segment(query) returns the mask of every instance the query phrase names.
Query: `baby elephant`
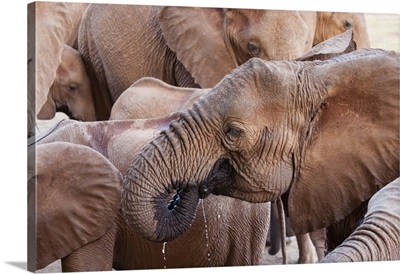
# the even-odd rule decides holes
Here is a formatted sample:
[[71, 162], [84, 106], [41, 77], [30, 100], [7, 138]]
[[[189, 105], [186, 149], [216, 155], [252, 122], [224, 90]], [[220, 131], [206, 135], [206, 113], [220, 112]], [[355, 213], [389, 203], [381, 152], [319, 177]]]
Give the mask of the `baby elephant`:
[[43, 120], [52, 119], [57, 111], [65, 112], [70, 118], [83, 121], [95, 121], [96, 117], [90, 82], [81, 57], [80, 53], [76, 50], [68, 45], [64, 45], [60, 64], [58, 68], [53, 82], [50, 88], [46, 101], [37, 115], [37, 118]]

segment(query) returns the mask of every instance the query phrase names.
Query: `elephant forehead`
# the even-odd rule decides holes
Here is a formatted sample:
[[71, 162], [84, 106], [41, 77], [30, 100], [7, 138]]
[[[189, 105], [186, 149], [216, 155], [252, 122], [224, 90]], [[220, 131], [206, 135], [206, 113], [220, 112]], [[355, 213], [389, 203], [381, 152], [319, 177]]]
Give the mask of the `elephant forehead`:
[[217, 97], [210, 100], [215, 104], [222, 101], [222, 106], [225, 105], [227, 110], [233, 107], [245, 109], [249, 112], [257, 108], [263, 107], [278, 108], [275, 110], [281, 112], [294, 99], [293, 95], [296, 91], [296, 78], [293, 70], [287, 70], [292, 67], [289, 63], [281, 62], [266, 62], [258, 58], [252, 58], [226, 76], [214, 89], [214, 94], [209, 96]]

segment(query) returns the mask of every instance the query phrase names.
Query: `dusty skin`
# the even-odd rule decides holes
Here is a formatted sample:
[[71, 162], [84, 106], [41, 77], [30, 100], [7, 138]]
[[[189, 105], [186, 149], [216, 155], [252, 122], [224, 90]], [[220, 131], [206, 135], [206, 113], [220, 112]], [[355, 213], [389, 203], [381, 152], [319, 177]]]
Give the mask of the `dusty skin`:
[[[400, 24], [399, 15], [395, 14], [386, 15], [386, 14], [373, 14], [369, 15], [366, 15], [367, 25], [370, 37], [371, 48], [382, 48], [388, 50], [394, 50], [400, 53]], [[294, 238], [289, 238], [287, 241], [286, 251], [287, 249], [287, 258], [288, 264], [296, 264], [298, 257], [298, 251], [297, 244]], [[68, 117], [61, 113], [57, 113], [56, 117], [52, 120], [43, 120], [38, 122], [38, 131], [41, 132], [53, 126], [54, 124], [63, 119], [68, 119]], [[263, 265], [273, 265], [282, 264], [282, 254], [280, 250], [276, 255], [272, 256], [268, 254], [268, 247], [266, 247], [263, 257]], [[41, 270], [37, 271], [37, 273], [42, 273], [61, 272], [61, 266], [60, 259]]]

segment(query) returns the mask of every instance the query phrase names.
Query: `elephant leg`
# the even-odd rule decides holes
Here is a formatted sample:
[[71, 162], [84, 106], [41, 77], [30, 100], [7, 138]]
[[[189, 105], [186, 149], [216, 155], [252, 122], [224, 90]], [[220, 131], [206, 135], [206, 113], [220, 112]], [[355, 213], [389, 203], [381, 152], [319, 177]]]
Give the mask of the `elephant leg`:
[[325, 248], [326, 236], [326, 232], [324, 228], [317, 230], [309, 233], [310, 235], [311, 240], [315, 248], [318, 259], [318, 261], [322, 260], [324, 258], [325, 254]]
[[96, 240], [92, 241], [71, 253], [65, 257], [61, 259], [62, 267], [62, 272], [75, 272], [98, 271], [111, 271], [113, 262], [113, 254], [116, 236], [115, 224], [108, 228], [103, 236]]
[[311, 240], [309, 232], [305, 234], [296, 234], [297, 244], [298, 242], [299, 255], [298, 264], [313, 263], [315, 262], [314, 255], [314, 246]]
[[270, 217], [271, 215], [270, 222], [270, 247], [267, 252], [271, 255], [275, 255], [279, 252], [281, 243], [280, 238], [280, 229], [278, 211], [277, 207], [276, 202], [272, 202], [274, 203], [271, 203], [271, 210]]

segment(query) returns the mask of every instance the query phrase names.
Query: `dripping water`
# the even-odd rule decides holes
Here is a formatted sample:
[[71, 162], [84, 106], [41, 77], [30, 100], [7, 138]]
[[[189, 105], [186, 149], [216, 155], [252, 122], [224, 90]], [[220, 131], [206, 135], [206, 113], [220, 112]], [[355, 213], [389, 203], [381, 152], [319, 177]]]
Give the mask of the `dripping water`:
[[200, 198], [199, 203], [201, 203], [203, 215], [203, 218], [205, 226], [205, 232], [206, 242], [207, 256], [207, 260], [210, 261], [211, 259], [211, 255], [209, 251], [209, 239], [208, 228], [206, 216], [204, 205], [203, 199], [201, 199]]
[[218, 221], [221, 217], [221, 206], [220, 202], [218, 202], [218, 206], [217, 215]]
[[[163, 246], [162, 251], [164, 261], [166, 261], [166, 243], [168, 242], [163, 242]], [[164, 263], [164, 268], [166, 268], [166, 266]]]

